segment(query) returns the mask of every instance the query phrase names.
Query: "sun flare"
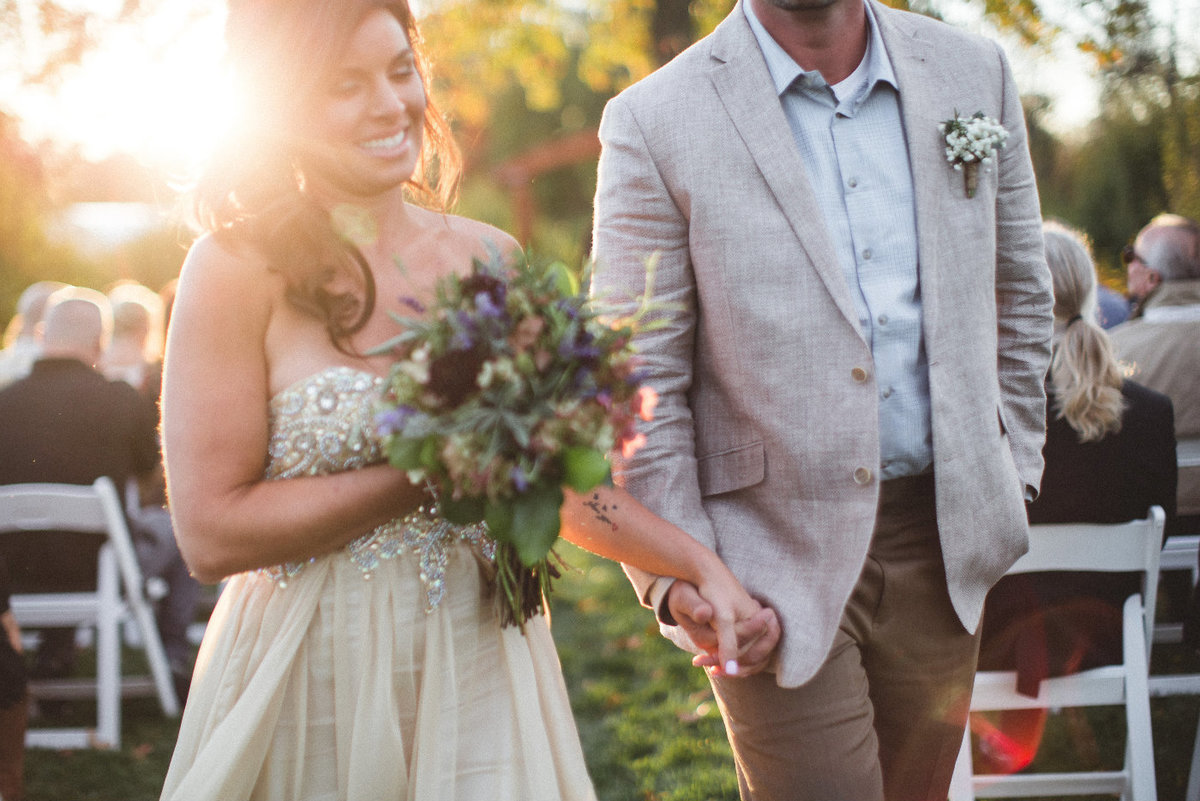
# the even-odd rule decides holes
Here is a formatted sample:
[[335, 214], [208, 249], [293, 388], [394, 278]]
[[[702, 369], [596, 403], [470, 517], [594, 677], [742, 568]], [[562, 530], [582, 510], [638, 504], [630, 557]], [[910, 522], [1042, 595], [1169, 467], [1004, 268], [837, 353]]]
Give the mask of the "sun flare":
[[202, 160], [224, 126], [228, 124], [221, 83], [223, 4], [206, 3], [202, 11], [195, 3], [175, 1], [159, 5], [154, 13], [137, 20], [108, 26], [79, 64], [68, 68], [55, 81], [0, 87], [0, 109], [18, 118], [24, 138], [32, 142], [50, 142], [59, 147], [76, 148], [88, 160], [98, 160], [117, 153], [130, 154], [147, 165], [172, 173], [186, 173]]

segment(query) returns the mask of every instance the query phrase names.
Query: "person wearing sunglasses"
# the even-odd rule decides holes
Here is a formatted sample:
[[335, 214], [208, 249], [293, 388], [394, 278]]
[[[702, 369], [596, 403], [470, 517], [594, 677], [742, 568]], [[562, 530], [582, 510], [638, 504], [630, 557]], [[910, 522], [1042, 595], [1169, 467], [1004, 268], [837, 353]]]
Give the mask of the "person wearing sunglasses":
[[[1178, 515], [1174, 524], [1167, 527], [1167, 535], [1200, 533], [1200, 445], [1200, 222], [1175, 214], [1159, 214], [1146, 225], [1122, 255], [1127, 267], [1129, 295], [1138, 303], [1130, 320], [1110, 331], [1119, 358], [1126, 366], [1129, 378], [1170, 397], [1175, 408], [1175, 431], [1179, 449]], [[1200, 645], [1200, 624], [1193, 634], [1195, 644]]]
[[1121, 262], [1126, 271], [1126, 277], [1130, 317], [1134, 316], [1148, 296], [1162, 283], [1162, 276], [1160, 272], [1150, 266], [1134, 244], [1127, 244], [1121, 250]]

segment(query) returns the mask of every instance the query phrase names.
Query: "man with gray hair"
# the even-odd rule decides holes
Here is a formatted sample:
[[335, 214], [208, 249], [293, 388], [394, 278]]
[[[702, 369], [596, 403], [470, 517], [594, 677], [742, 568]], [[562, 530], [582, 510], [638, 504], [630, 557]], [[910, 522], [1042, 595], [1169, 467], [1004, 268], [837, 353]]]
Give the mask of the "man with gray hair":
[[1177, 445], [1181, 459], [1178, 486], [1178, 517], [1167, 534], [1200, 534], [1200, 223], [1176, 214], [1160, 214], [1150, 221], [1122, 253], [1127, 268], [1129, 293], [1137, 307], [1132, 319], [1109, 331], [1120, 359], [1129, 369], [1133, 380], [1169, 396], [1174, 404]]
[[[105, 295], [90, 289], [69, 286], [54, 293], [47, 302], [41, 337], [41, 354], [28, 376], [0, 390], [0, 484], [40, 482], [90, 484], [100, 476], [109, 476], [119, 488], [129, 479], [152, 473], [160, 463], [155, 408], [126, 383], [108, 381], [95, 367], [111, 334], [111, 307]], [[4, 548], [13, 591], [69, 591], [94, 587], [98, 542], [74, 532], [45, 532]], [[189, 576], [175, 545], [137, 537], [134, 544], [145, 575], [163, 578], [169, 589], [158, 610], [159, 626], [179, 691], [185, 690], [190, 671], [190, 647], [185, 634], [198, 603], [199, 585]], [[34, 665], [34, 674], [49, 677], [69, 675], [74, 659], [73, 633], [57, 631], [44, 637]]]

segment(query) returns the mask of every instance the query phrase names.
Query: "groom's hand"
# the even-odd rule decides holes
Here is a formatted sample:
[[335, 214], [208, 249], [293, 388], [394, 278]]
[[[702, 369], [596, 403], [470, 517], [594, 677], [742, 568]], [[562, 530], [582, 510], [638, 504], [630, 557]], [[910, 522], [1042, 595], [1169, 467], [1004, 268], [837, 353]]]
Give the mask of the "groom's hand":
[[764, 607], [754, 614], [734, 623], [732, 633], [723, 631], [724, 637], [719, 637], [712, 605], [702, 597], [693, 584], [678, 579], [672, 584], [667, 597], [668, 609], [678, 625], [686, 632], [696, 646], [704, 652], [693, 658], [693, 664], [722, 675], [727, 674], [725, 666], [718, 654], [722, 644], [721, 640], [736, 636], [737, 676], [748, 676], [762, 671], [769, 663], [780, 638], [780, 627], [774, 610]]

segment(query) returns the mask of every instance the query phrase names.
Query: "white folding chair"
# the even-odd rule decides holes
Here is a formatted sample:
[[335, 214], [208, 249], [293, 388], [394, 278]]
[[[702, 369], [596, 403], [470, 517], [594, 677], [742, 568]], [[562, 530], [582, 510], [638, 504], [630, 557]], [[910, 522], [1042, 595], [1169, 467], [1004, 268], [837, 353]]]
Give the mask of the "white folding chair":
[[[1160, 564], [1160, 574], [1172, 570], [1189, 572], [1193, 589], [1200, 580], [1200, 535], [1176, 535], [1167, 538], [1163, 548]], [[1155, 698], [1200, 695], [1200, 674], [1151, 674], [1149, 681], [1150, 696]], [[1198, 724], [1185, 796], [1185, 801], [1200, 801], [1200, 724]], [[1183, 641], [1183, 622], [1159, 622], [1155, 627], [1154, 643], [1179, 643]]]
[[[144, 594], [143, 580], [117, 493], [110, 478], [101, 477], [92, 486], [63, 484], [30, 484], [0, 485], [0, 537], [26, 537], [37, 531], [69, 531], [101, 534], [107, 537], [99, 552], [96, 590], [87, 592], [13, 594], [10, 607], [22, 628], [59, 627], [93, 627], [96, 631], [96, 680], [59, 679], [31, 682], [33, 696], [59, 698], [96, 697], [97, 719], [95, 728], [47, 728], [27, 730], [26, 746], [47, 748], [120, 747], [120, 704], [122, 696], [157, 695], [163, 714], [173, 717], [179, 715], [179, 703], [152, 610]], [[127, 621], [137, 627], [152, 675], [122, 677], [120, 628]]]
[[[1160, 558], [1160, 576], [1169, 572], [1187, 572], [1193, 589], [1200, 580], [1200, 535], [1177, 535], [1166, 538]], [[1153, 642], [1168, 644], [1180, 643], [1183, 639], [1183, 623], [1177, 621], [1167, 622], [1156, 622]]]
[[1125, 761], [1121, 770], [973, 775], [970, 726], [966, 731], [951, 786], [950, 801], [996, 798], [1117, 793], [1123, 801], [1154, 801], [1156, 794], [1149, 701], [1148, 662], [1152, 638], [1164, 517], [1163, 509], [1154, 506], [1146, 519], [1119, 524], [1063, 524], [1031, 526], [1029, 552], [1016, 563], [1009, 573], [1056, 571], [1141, 572], [1143, 592], [1129, 596], [1123, 608], [1123, 663], [1042, 680], [1036, 699], [1016, 692], [1016, 671], [978, 672], [970, 710], [984, 711], [1121, 705], [1125, 708], [1127, 729]]

